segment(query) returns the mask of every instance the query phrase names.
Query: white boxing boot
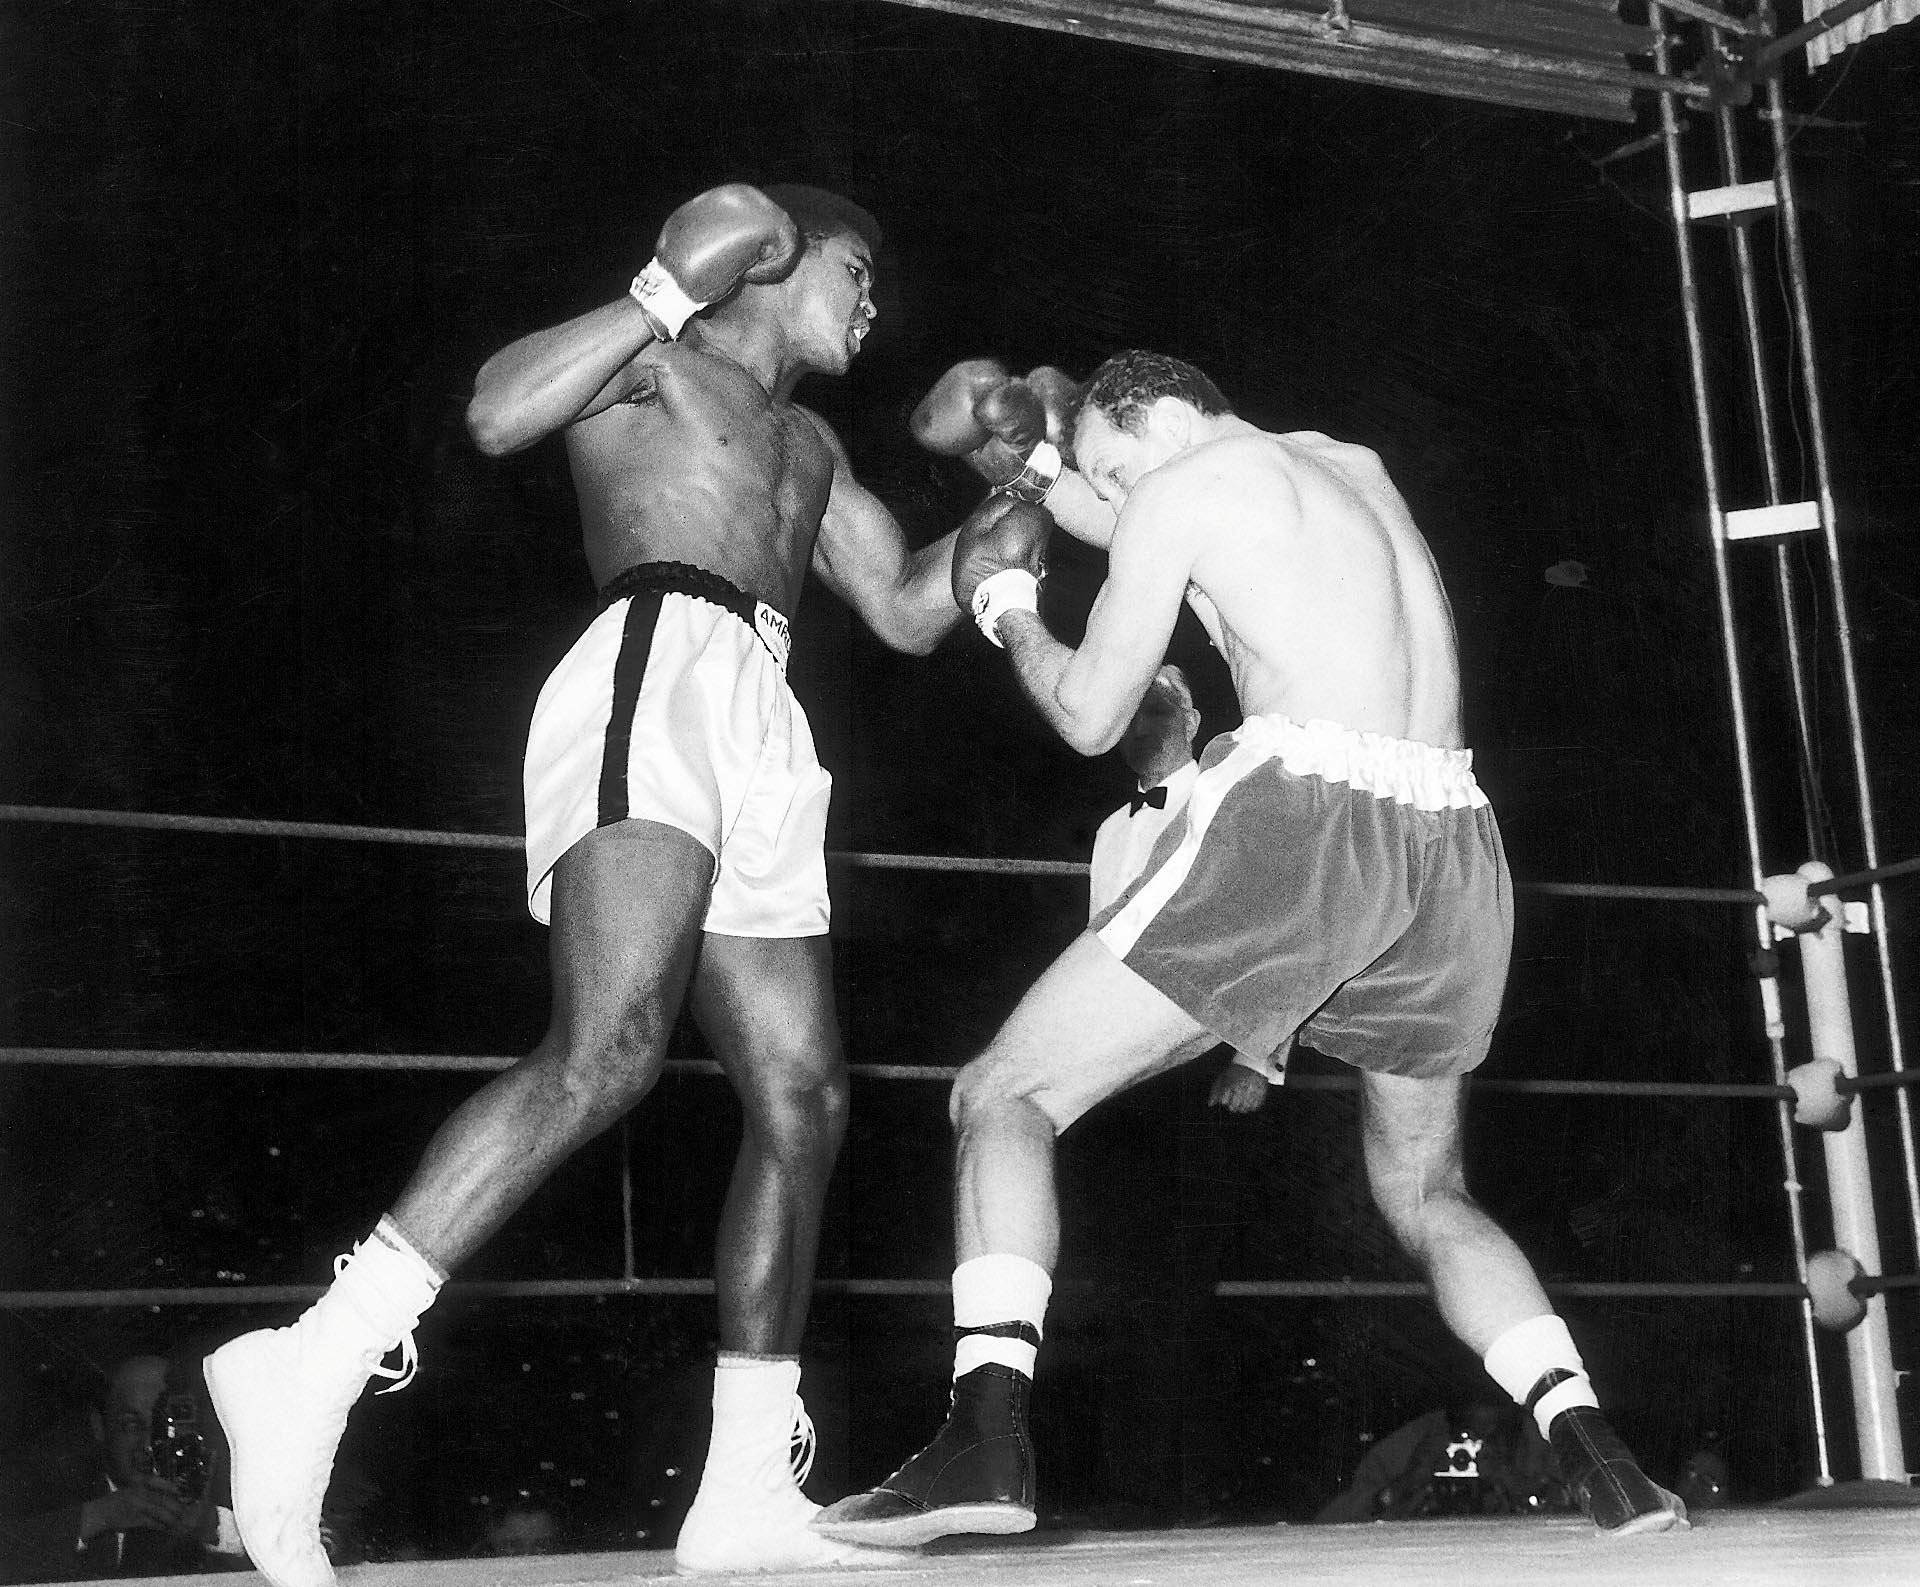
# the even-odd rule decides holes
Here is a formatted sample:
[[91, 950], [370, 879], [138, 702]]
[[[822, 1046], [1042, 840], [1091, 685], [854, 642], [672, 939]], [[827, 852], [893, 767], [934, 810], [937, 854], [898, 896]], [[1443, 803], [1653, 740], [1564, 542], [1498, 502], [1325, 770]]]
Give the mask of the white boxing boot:
[[[275, 1587], [331, 1587], [335, 1575], [321, 1542], [319, 1518], [335, 1455], [349, 1412], [371, 1376], [394, 1379], [387, 1391], [405, 1386], [416, 1368], [412, 1329], [439, 1289], [440, 1277], [384, 1217], [373, 1235], [336, 1261], [334, 1283], [292, 1326], [246, 1333], [215, 1350], [202, 1365], [207, 1385], [231, 1451], [231, 1485], [235, 1523], [252, 1565]], [[382, 1358], [397, 1346], [403, 1354], [399, 1369], [382, 1367]]]
[[716, 1366], [712, 1434], [700, 1487], [678, 1535], [674, 1562], [682, 1573], [735, 1572], [894, 1566], [919, 1561], [917, 1552], [887, 1550], [839, 1543], [811, 1530], [810, 1522], [821, 1510], [800, 1491], [813, 1455], [813, 1428], [798, 1394], [799, 1368], [797, 1361], [724, 1356]]

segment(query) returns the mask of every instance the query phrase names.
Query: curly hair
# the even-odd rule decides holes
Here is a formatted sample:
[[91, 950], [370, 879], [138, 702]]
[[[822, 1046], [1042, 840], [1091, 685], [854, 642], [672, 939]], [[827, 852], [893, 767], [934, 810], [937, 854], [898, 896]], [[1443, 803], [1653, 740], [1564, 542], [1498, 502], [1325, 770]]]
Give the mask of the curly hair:
[[865, 242], [870, 252], [878, 252], [882, 239], [881, 227], [869, 212], [854, 202], [830, 191], [802, 184], [769, 184], [760, 190], [787, 211], [804, 237], [816, 240], [839, 235], [852, 235]]
[[1085, 382], [1074, 418], [1090, 408], [1095, 409], [1116, 429], [1137, 434], [1147, 409], [1161, 397], [1175, 397], [1208, 416], [1229, 415], [1234, 411], [1212, 380], [1196, 366], [1175, 357], [1135, 348], [1118, 353], [1105, 360]]

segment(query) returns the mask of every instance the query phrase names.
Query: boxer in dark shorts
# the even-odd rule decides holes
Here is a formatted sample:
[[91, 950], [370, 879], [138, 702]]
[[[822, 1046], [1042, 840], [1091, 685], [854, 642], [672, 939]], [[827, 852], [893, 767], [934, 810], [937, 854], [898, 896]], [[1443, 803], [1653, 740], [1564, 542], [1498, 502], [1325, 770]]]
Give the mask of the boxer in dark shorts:
[[1334, 724], [1258, 716], [1208, 745], [1185, 817], [1166, 837], [1139, 882], [1092, 923], [1096, 935], [1131, 969], [1220, 1038], [1251, 1054], [1277, 1053], [1297, 1031], [1303, 1043], [1364, 1069], [1416, 1078], [1467, 1073], [1486, 1056], [1504, 989], [1512, 932], [1511, 886], [1494, 813], [1472, 776], [1468, 752], [1349, 732]]
[[[1201, 370], [1153, 352], [1109, 358], [1056, 424], [1070, 463], [1046, 489], [1043, 517], [1107, 552], [1107, 574], [1076, 647], [1060, 642], [1042, 619], [1019, 521], [1041, 509], [1018, 503], [963, 530], [954, 555], [955, 596], [1010, 659], [1024, 695], [1073, 749], [1096, 756], [1116, 744], [1160, 668], [1183, 604], [1194, 611], [1226, 662], [1246, 725], [1208, 750], [1183, 816], [1161, 835], [1142, 878], [1049, 966], [955, 1085], [955, 1356], [949, 1420], [930, 1444], [878, 1488], [832, 1505], [813, 1525], [838, 1541], [918, 1543], [953, 1532], [1015, 1533], [1036, 1524], [1035, 1470], [1026, 1414], [1062, 1232], [1053, 1162], [1058, 1135], [1101, 1100], [1226, 1042], [1249, 1053], [1273, 1053], [1296, 1032], [1358, 1071], [1363, 1160], [1374, 1202], [1398, 1243], [1428, 1278], [1445, 1322], [1549, 1439], [1574, 1497], [1604, 1533], [1665, 1532], [1685, 1525], [1684, 1505], [1648, 1479], [1603, 1417], [1579, 1351], [1522, 1251], [1468, 1194], [1464, 1165], [1465, 1074], [1485, 1057], [1499, 1010], [1512, 931], [1511, 891], [1492, 813], [1470, 774], [1452, 613], [1431, 552], [1376, 454], [1316, 432], [1269, 433], [1238, 417]], [[978, 388], [965, 370], [934, 388], [940, 398]]]

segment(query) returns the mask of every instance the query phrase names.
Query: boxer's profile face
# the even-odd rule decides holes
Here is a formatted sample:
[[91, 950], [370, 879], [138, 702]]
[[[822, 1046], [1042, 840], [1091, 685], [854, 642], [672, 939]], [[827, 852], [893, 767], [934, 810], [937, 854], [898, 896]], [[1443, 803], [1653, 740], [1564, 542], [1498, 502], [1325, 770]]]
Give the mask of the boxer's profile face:
[[809, 364], [825, 373], [841, 373], [851, 364], [876, 316], [872, 299], [873, 269], [870, 250], [864, 240], [849, 232], [809, 239], [791, 275], [781, 284], [795, 323], [796, 338], [806, 346]]
[[1100, 498], [1118, 513], [1139, 479], [1180, 450], [1162, 408], [1172, 400], [1162, 398], [1143, 414], [1138, 431], [1116, 426], [1100, 408], [1089, 406], [1081, 415], [1074, 431], [1073, 454], [1079, 471]]

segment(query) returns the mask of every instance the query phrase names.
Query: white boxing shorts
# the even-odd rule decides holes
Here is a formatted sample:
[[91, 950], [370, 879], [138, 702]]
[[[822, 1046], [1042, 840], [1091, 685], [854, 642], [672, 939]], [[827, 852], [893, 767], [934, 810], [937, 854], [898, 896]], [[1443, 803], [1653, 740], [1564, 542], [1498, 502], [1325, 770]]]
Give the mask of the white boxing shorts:
[[1359, 1068], [1403, 1076], [1439, 1077], [1466, 1073], [1485, 1058], [1503, 998], [1512, 938], [1512, 888], [1494, 814], [1471, 773], [1471, 753], [1269, 714], [1209, 743], [1184, 814], [1160, 838], [1141, 878], [1091, 925], [1109, 950], [1213, 1033], [1249, 1056], [1278, 1053], [1290, 1036]]
[[799, 937], [825, 934], [830, 923], [824, 848], [831, 779], [818, 763], [810, 727], [785, 678], [788, 619], [711, 572], [681, 563], [654, 562], [627, 569], [601, 590], [602, 610], [547, 678], [535, 707], [524, 764], [529, 909], [537, 921], [549, 921], [552, 871], [567, 849], [596, 828], [631, 819], [657, 821], [689, 833], [715, 856], [712, 886], [703, 926], [708, 932], [749, 937]]

